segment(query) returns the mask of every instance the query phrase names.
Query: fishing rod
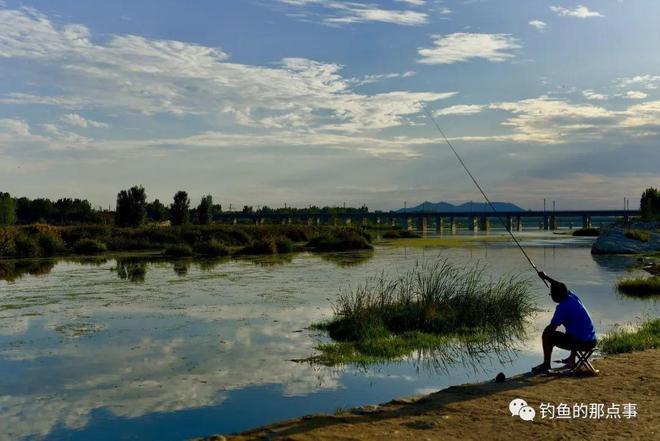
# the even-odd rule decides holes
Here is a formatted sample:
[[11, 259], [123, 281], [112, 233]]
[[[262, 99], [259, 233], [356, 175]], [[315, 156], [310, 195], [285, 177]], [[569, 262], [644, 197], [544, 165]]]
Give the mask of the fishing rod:
[[[429, 111], [425, 108], [425, 112], [427, 116], [432, 122], [454, 154], [490, 207], [511, 237], [526, 259], [537, 274], [540, 272], [537, 267], [521, 245], [513, 233], [511, 228], [506, 223], [486, 194], [463, 160], [449, 140], [435, 119]], [[546, 286], [549, 286], [546, 280], [542, 279]]]

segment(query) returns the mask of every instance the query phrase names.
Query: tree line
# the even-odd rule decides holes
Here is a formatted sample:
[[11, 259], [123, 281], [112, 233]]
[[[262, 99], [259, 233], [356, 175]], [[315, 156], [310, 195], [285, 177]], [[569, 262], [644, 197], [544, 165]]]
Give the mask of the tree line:
[[[171, 225], [177, 226], [191, 223], [205, 225], [218, 220], [223, 213], [222, 205], [214, 203], [211, 195], [204, 195], [198, 204], [191, 206], [191, 201], [186, 191], [177, 191], [170, 204], [166, 205], [158, 199], [148, 202], [146, 192], [143, 186], [134, 186], [128, 189], [122, 190], [117, 194], [115, 211], [94, 208], [88, 200], [80, 199], [61, 198], [54, 202], [46, 198], [29, 199], [25, 197], [15, 198], [8, 193], [0, 193], [0, 226], [23, 224], [43, 223], [56, 225], [77, 224], [114, 224], [121, 227], [136, 227], [148, 222], [160, 223], [169, 221]], [[285, 215], [328, 214], [335, 215], [368, 213], [368, 207], [322, 207], [312, 206], [305, 208], [285, 207], [276, 209], [266, 206], [255, 208], [246, 204], [240, 209], [232, 212], [266, 215], [271, 214]]]

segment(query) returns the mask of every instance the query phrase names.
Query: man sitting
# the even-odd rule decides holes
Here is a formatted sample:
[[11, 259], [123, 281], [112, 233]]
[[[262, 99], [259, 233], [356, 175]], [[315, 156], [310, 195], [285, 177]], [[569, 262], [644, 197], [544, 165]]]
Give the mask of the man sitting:
[[[576, 359], [576, 350], [588, 350], [596, 347], [596, 335], [593, 323], [588, 312], [578, 297], [567, 289], [566, 285], [551, 278], [541, 270], [538, 274], [541, 279], [550, 282], [551, 289], [550, 294], [554, 302], [558, 303], [553, 317], [550, 323], [545, 329], [542, 336], [544, 359], [543, 363], [533, 368], [531, 373], [546, 373], [551, 367], [551, 357], [553, 348], [557, 347], [572, 351], [568, 359], [562, 360], [565, 364], [564, 368], [574, 368]], [[560, 325], [564, 326], [566, 333], [557, 330]]]

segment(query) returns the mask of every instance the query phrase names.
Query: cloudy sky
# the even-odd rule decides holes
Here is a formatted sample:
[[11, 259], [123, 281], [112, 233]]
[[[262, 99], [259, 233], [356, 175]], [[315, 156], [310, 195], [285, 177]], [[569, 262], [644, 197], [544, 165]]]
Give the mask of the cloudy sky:
[[506, 0], [207, 0], [188, 2], [167, 0], [107, 1], [0, 0], [0, 190], [32, 197], [88, 197], [95, 205], [112, 206], [118, 190], [134, 184], [144, 184], [150, 197], [168, 201], [177, 189], [186, 189], [194, 201], [207, 192], [225, 206], [257, 205], [366, 204], [373, 208], [390, 209], [427, 200], [479, 200], [479, 195], [425, 117], [425, 109], [432, 112], [494, 199], [511, 201], [532, 209], [541, 206], [544, 197], [557, 202], [559, 208], [621, 207], [625, 196], [635, 205], [643, 188], [660, 185], [660, 2], [653, 0], [563, 0], [555, 2]]

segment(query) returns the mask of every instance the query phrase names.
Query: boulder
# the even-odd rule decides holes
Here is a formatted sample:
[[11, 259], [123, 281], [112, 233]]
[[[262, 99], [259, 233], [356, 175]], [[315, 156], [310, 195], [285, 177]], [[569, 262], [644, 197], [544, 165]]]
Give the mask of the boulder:
[[[591, 250], [592, 254], [639, 254], [660, 251], [660, 222], [634, 222], [627, 228], [620, 224], [616, 224], [602, 231], [600, 235], [593, 245]], [[649, 240], [646, 242], [626, 237], [626, 232], [632, 230], [640, 230], [650, 233]]]

